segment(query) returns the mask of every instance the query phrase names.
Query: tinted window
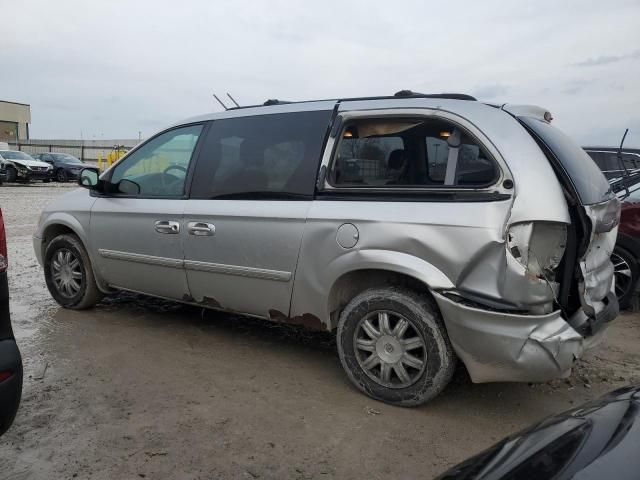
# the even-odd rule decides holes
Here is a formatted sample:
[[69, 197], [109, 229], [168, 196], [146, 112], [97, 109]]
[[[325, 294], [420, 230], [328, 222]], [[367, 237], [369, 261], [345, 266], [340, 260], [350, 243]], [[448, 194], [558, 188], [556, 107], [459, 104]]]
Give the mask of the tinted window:
[[62, 154], [57, 153], [55, 154], [50, 155], [52, 156], [54, 160], [66, 163], [82, 163], [79, 159], [71, 155], [62, 153]]
[[314, 111], [232, 118], [214, 121], [206, 138], [196, 168], [191, 198], [212, 198], [230, 196], [237, 198], [253, 198], [263, 196], [276, 199], [279, 195], [313, 195], [322, 147], [332, 111]]
[[636, 154], [626, 153], [622, 154], [624, 164], [627, 170], [636, 170], [640, 168], [640, 155]]
[[117, 188], [117, 193], [145, 196], [180, 196], [184, 195], [185, 180], [190, 161], [202, 128], [200, 124], [171, 130], [154, 137], [133, 152], [116, 165], [110, 180]]
[[403, 139], [398, 136], [377, 137], [373, 136], [362, 138], [345, 138], [340, 142], [335, 169], [337, 184], [362, 184], [374, 186], [385, 185], [400, 179], [406, 162], [406, 151]]
[[518, 118], [546, 145], [570, 179], [582, 203], [587, 205], [602, 202], [611, 196], [611, 190], [609, 184], [600, 169], [589, 155], [562, 132], [546, 122], [529, 117]]
[[604, 174], [607, 179], [611, 179], [619, 177], [622, 175], [623, 171], [618, 159], [616, 153], [603, 151], [587, 151], [587, 152]]
[[[414, 187], [463, 186], [480, 187], [490, 185], [498, 176], [497, 167], [475, 140], [442, 119], [404, 119], [369, 119], [353, 122], [345, 126], [330, 175], [331, 183], [336, 186], [353, 187], [384, 187], [391, 188]], [[452, 148], [450, 181], [445, 185], [445, 179]], [[459, 142], [450, 137], [454, 133]]]

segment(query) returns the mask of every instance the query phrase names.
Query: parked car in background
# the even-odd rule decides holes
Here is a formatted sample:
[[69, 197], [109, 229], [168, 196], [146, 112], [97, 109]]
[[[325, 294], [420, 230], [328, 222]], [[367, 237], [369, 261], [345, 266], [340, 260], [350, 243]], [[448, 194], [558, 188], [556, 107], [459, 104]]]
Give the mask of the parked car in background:
[[2, 185], [7, 179], [7, 174], [6, 169], [2, 163], [0, 161], [0, 185]]
[[621, 177], [627, 172], [631, 173], [640, 170], [640, 149], [628, 148], [623, 148], [621, 152], [622, 163], [620, 162], [619, 153], [619, 147], [583, 147], [584, 149], [595, 162], [603, 172], [608, 180], [612, 180]]
[[640, 476], [640, 457], [637, 452], [640, 441], [640, 386], [635, 385], [619, 389], [591, 402], [557, 415], [551, 416], [529, 428], [504, 439], [488, 449], [452, 468], [437, 478], [437, 480], [510, 480], [523, 479], [568, 480], [572, 479], [587, 480], [613, 479], [620, 480], [637, 480]]
[[617, 240], [611, 259], [614, 265], [616, 293], [621, 307], [625, 309], [630, 307], [640, 279], [640, 173], [629, 175], [611, 183], [613, 189], [622, 201], [620, 224], [619, 224]]
[[53, 167], [47, 163], [36, 160], [25, 152], [8, 150], [0, 150], [0, 162], [7, 171], [7, 182], [22, 182], [27, 183], [34, 180], [40, 180], [46, 183], [51, 181], [53, 173]]
[[284, 103], [270, 101], [261, 106], [232, 109], [187, 120], [162, 131], [136, 147], [101, 176], [94, 170], [82, 170], [79, 183], [85, 187], [59, 197], [45, 207], [34, 235], [34, 248], [51, 295], [62, 307], [86, 309], [114, 290], [126, 290], [335, 332], [342, 365], [354, 386], [374, 398], [404, 407], [424, 403], [442, 391], [451, 379], [457, 357], [463, 361], [473, 381], [542, 381], [566, 375], [586, 349], [598, 343], [608, 323], [618, 315], [611, 260], [620, 205], [601, 171], [579, 146], [550, 124], [550, 114], [540, 107], [485, 104], [463, 94], [426, 95], [403, 91], [391, 97]]
[[18, 409], [20, 401], [22, 389], [23, 370], [21, 356], [14, 337], [12, 329], [9, 304], [9, 293], [7, 275], [8, 256], [7, 251], [6, 235], [2, 213], [0, 208], [0, 436], [4, 433], [11, 425]]
[[52, 165], [53, 169], [53, 178], [60, 182], [66, 182], [70, 180], [76, 180], [81, 170], [88, 166], [88, 165], [72, 155], [65, 153], [53, 153], [47, 152], [33, 155], [35, 159]]

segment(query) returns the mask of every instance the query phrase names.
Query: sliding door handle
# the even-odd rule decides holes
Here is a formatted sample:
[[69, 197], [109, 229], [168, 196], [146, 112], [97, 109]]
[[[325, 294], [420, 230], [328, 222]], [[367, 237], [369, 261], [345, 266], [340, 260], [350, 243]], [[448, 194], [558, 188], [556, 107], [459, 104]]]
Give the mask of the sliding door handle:
[[211, 236], [215, 234], [215, 227], [212, 223], [198, 222], [188, 222], [187, 226], [188, 230], [188, 234], [196, 236]]

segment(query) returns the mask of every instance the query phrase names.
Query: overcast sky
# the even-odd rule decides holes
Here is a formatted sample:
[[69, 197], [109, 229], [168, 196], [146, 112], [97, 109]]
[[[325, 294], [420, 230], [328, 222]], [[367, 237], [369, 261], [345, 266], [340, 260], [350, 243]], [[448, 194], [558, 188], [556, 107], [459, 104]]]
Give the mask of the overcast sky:
[[211, 96], [229, 91], [243, 105], [274, 98], [291, 100], [391, 94], [403, 88], [423, 92], [464, 92], [490, 102], [532, 103], [547, 107], [554, 115], [556, 124], [583, 144], [617, 144], [625, 127], [630, 127], [629, 145], [640, 146], [640, 1], [461, 1], [455, 2], [297, 1], [234, 1], [190, 0], [175, 1], [61, 0], [0, 0], [2, 19], [0, 47], [0, 99], [32, 104], [31, 137], [39, 138], [137, 138], [139, 130], [144, 137], [181, 118], [220, 109]]

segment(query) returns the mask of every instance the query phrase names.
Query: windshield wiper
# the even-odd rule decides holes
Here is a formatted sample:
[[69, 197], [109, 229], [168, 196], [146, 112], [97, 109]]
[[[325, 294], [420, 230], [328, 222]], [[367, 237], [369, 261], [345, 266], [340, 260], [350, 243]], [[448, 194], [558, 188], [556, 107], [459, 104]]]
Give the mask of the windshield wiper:
[[[624, 161], [622, 155], [622, 151], [623, 145], [629, 129], [627, 128], [624, 133], [619, 147], [617, 153], [617, 157], [619, 164], [623, 167], [624, 173], [624, 179], [628, 179], [630, 175], [627, 169]], [[620, 200], [624, 200], [626, 198], [630, 195], [628, 181], [624, 181], [624, 187], [626, 191], [626, 194], [622, 196]]]

